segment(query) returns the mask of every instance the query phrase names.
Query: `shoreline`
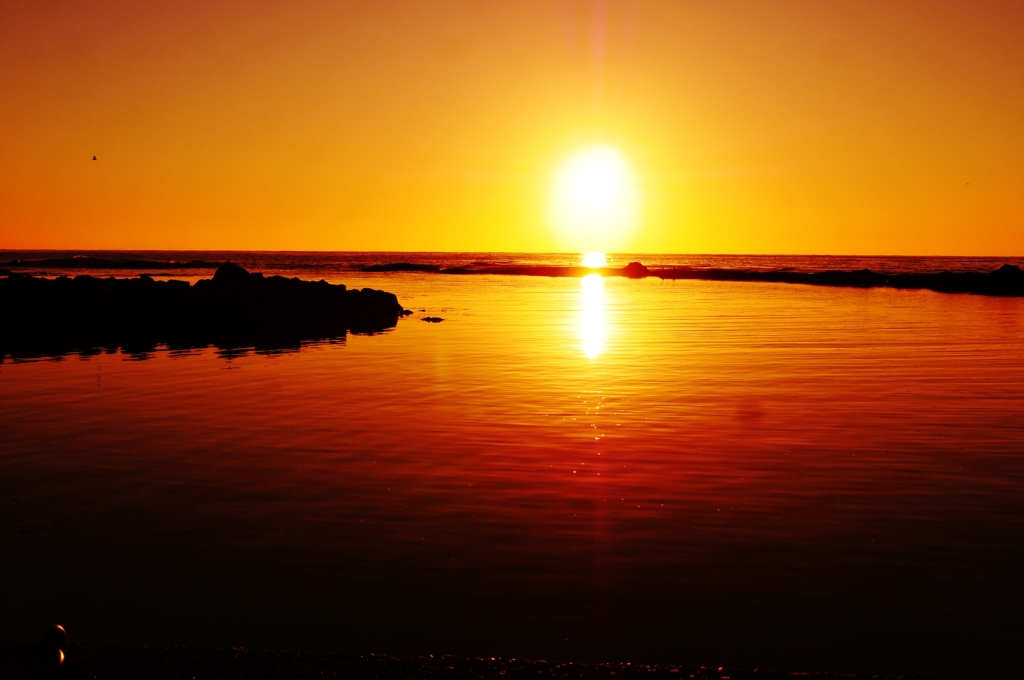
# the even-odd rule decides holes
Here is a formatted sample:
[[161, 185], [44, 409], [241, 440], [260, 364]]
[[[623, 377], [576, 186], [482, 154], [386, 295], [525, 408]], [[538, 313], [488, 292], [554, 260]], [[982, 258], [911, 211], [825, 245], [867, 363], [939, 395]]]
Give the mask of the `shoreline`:
[[453, 655], [401, 655], [254, 649], [241, 647], [224, 648], [171, 645], [69, 644], [65, 662], [59, 666], [45, 665], [39, 643], [0, 644], [0, 677], [49, 677], [121, 679], [203, 677], [306, 680], [335, 678], [377, 680], [404, 680], [410, 678], [427, 678], [461, 680], [468, 678], [515, 680], [613, 680], [627, 680], [632, 678], [682, 680], [907, 680], [927, 677], [893, 673], [807, 671], [783, 671], [757, 668], [749, 669], [678, 664], [631, 662], [592, 662]]

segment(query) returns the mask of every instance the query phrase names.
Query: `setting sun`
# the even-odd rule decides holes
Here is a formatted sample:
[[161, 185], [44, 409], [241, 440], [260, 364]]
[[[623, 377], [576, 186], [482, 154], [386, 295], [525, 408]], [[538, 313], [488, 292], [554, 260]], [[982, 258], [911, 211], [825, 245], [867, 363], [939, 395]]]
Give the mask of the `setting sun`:
[[556, 174], [552, 199], [552, 221], [564, 246], [574, 249], [609, 251], [626, 249], [638, 221], [637, 208], [637, 191], [632, 174], [625, 160], [617, 150], [609, 147], [594, 147], [578, 153], [568, 160]]

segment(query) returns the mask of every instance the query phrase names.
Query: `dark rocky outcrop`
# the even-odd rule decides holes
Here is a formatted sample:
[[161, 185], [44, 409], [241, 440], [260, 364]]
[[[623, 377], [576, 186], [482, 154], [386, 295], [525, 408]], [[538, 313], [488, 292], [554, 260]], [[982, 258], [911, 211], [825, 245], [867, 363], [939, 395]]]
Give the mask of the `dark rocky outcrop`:
[[182, 280], [157, 281], [146, 275], [131, 279], [83, 277], [49, 279], [15, 275], [0, 278], [0, 356], [31, 357], [119, 348], [129, 352], [146, 352], [160, 345], [183, 349], [199, 347], [275, 349], [297, 347], [306, 341], [342, 337], [347, 333], [373, 333], [393, 327], [405, 313], [394, 294], [367, 288], [358, 290], [339, 285], [251, 273], [233, 263], [221, 266], [212, 279], [201, 280], [192, 285]]
[[635, 261], [630, 263], [621, 269], [621, 275], [630, 278], [644, 278], [650, 275], [650, 272], [647, 267], [640, 263]]
[[588, 268], [576, 266], [524, 265], [468, 267], [441, 269], [442, 274], [479, 274], [566, 277], [580, 277], [595, 273], [610, 277], [678, 279], [724, 281], [770, 282], [858, 288], [887, 287], [901, 289], [924, 289], [946, 293], [968, 293], [992, 296], [1024, 296], [1024, 272], [1016, 266], [1007, 264], [992, 272], [956, 272], [887, 274], [870, 270], [806, 272], [783, 270], [768, 271], [764, 270], [714, 268], [674, 267], [649, 268], [638, 262], [632, 262], [621, 268]]
[[630, 278], [641, 278], [654, 274], [643, 265], [637, 262], [633, 262], [625, 267], [619, 268], [608, 267], [596, 268], [577, 266], [537, 265], [494, 265], [463, 267], [453, 267], [441, 269], [439, 273], [446, 274], [482, 274], [524, 276], [539, 276], [559, 278], [570, 277], [582, 277], [594, 274], [599, 274], [603, 276], [622, 276]]
[[624, 267], [591, 268], [578, 266], [540, 265], [501, 265], [483, 264], [444, 268], [439, 265], [399, 263], [366, 266], [363, 271], [419, 271], [458, 275], [483, 275], [566, 277], [581, 277], [593, 274], [609, 277], [676, 279], [789, 283], [824, 286], [865, 288], [884, 287], [903, 289], [924, 289], [946, 293], [967, 293], [992, 296], [1024, 296], [1024, 272], [1016, 266], [1007, 264], [992, 272], [952, 272], [887, 274], [866, 269], [851, 271], [835, 270], [816, 272], [784, 270], [770, 270], [682, 267], [677, 266], [649, 268], [639, 262], [631, 262]]
[[679, 268], [651, 270], [650, 274], [665, 279], [680, 279], [795, 283], [812, 285], [862, 288], [877, 287], [887, 287], [901, 289], [923, 289], [946, 293], [968, 293], [993, 296], [1024, 296], [1024, 272], [1016, 266], [1006, 264], [991, 273], [975, 272], [958, 272], [886, 274], [869, 270], [810, 272]]

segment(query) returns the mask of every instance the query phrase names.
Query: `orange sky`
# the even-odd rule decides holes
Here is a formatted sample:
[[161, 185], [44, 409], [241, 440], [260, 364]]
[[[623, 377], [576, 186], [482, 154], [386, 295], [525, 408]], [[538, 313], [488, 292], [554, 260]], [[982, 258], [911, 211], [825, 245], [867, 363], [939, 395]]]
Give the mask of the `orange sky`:
[[641, 220], [630, 250], [649, 252], [937, 254], [1024, 255], [1024, 3], [856, 2], [410, 2], [10, 2], [0, 4], [0, 248], [150, 248], [466, 250], [542, 251], [563, 249], [548, 220], [551, 183], [561, 163], [580, 149], [597, 144], [613, 146], [630, 162], [640, 192]]

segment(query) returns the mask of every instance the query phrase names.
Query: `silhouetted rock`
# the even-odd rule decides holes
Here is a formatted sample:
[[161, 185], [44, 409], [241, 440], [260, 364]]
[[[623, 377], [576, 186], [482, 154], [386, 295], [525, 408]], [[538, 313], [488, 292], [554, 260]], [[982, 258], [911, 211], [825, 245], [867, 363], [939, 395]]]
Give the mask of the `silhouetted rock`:
[[250, 275], [248, 271], [236, 264], [228, 262], [220, 266], [215, 273], [213, 279], [214, 283], [227, 284], [247, 281], [250, 276], [258, 276], [262, 279], [262, 273]]
[[485, 275], [565, 277], [580, 277], [596, 274], [607, 277], [641, 278], [655, 276], [664, 279], [677, 279], [790, 283], [825, 286], [866, 288], [875, 287], [888, 287], [900, 289], [925, 289], [947, 293], [967, 293], [995, 296], [1024, 296], [1024, 273], [1016, 266], [1007, 264], [990, 273], [976, 272], [957, 272], [886, 274], [869, 270], [805, 272], [786, 270], [769, 271], [745, 269], [677, 267], [673, 266], [650, 268], [639, 262], [631, 262], [623, 268], [591, 268], [579, 266], [496, 264], [478, 263], [466, 266], [444, 268], [435, 264], [392, 263], [364, 267], [363, 271], [418, 271], [457, 275]]
[[345, 286], [251, 273], [235, 264], [222, 264], [212, 279], [199, 280], [194, 286], [184, 281], [157, 281], [146, 275], [131, 279], [97, 278], [88, 275], [50, 279], [14, 275], [0, 281], [0, 359], [6, 354], [20, 357], [53, 355], [102, 347], [143, 354], [162, 344], [177, 349], [214, 345], [221, 348], [254, 347], [258, 349], [297, 347], [304, 341], [345, 336], [346, 332], [373, 333], [395, 326], [399, 317], [407, 313], [393, 294], [373, 289], [349, 290]]
[[529, 265], [483, 265], [485, 266], [452, 267], [440, 270], [441, 274], [478, 274], [539, 276], [556, 277], [579, 277], [594, 273], [594, 269], [575, 266]]
[[884, 274], [865, 269], [852, 271], [801, 272], [787, 271], [764, 271], [733, 269], [699, 269], [683, 267], [652, 270], [650, 274], [665, 279], [774, 282], [843, 287], [887, 287], [901, 289], [923, 289], [946, 293], [967, 293], [994, 296], [1024, 296], [1024, 272], [1014, 265], [1004, 265], [991, 273], [973, 272], [959, 272]]
[[643, 278], [650, 275], [648, 268], [639, 262], [631, 262], [621, 269], [621, 275], [631, 278]]
[[608, 267], [598, 268], [578, 266], [542, 265], [486, 265], [441, 269], [438, 273], [449, 274], [488, 274], [497, 275], [563, 277], [582, 277], [594, 274], [612, 277], [622, 276], [632, 278], [641, 278], [652, 275], [648, 268], [638, 262], [633, 262], [625, 267], [619, 268]]
[[427, 316], [422, 318], [423, 321], [431, 323], [438, 323], [443, 321], [444, 319], [440, 317]]

